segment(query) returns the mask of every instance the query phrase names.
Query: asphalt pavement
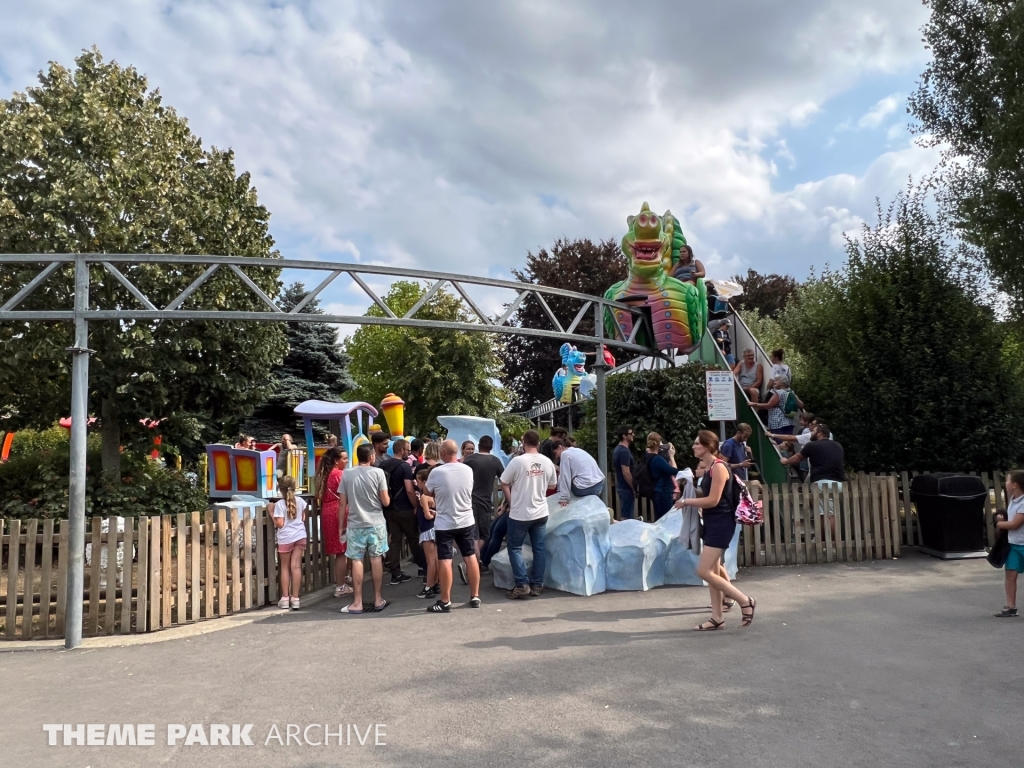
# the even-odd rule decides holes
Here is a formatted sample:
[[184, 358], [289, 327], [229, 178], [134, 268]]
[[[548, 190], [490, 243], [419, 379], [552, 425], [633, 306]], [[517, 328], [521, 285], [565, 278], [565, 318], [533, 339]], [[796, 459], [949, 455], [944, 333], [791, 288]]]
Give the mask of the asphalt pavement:
[[[580, 597], [550, 591], [535, 600], [513, 601], [485, 586], [482, 609], [459, 608], [448, 615], [426, 615], [415, 582], [384, 589], [392, 604], [380, 614], [342, 616], [334, 599], [226, 631], [147, 645], [90, 649], [6, 651], [0, 643], [0, 766], [266, 766], [270, 767], [346, 765], [433, 768], [437, 766], [713, 766], [717, 768], [769, 766], [900, 766], [906, 768], [1021, 765], [1023, 619], [999, 620], [991, 616], [1003, 603], [1002, 574], [981, 561], [940, 561], [913, 553], [897, 561], [864, 564], [742, 569], [738, 585], [760, 601], [753, 627], [741, 629], [738, 606], [728, 614], [727, 630], [696, 634], [690, 629], [706, 616], [707, 590], [691, 587]], [[63, 746], [63, 725], [95, 725], [92, 738], [116, 741], [109, 724], [153, 725], [154, 746]], [[239, 746], [202, 746], [222, 723]], [[468, 588], [456, 584], [454, 601], [467, 601]], [[324, 723], [329, 725], [331, 745], [322, 743]]]

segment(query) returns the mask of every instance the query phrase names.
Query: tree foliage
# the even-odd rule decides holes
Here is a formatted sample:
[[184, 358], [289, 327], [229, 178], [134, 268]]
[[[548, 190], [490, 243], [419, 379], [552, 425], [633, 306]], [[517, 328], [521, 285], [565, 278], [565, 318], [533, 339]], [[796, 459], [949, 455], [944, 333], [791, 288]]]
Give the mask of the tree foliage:
[[920, 191], [912, 190], [899, 195], [888, 211], [879, 210], [877, 225], [863, 228], [859, 239], [848, 242], [846, 267], [840, 272], [828, 272], [805, 283], [783, 317], [783, 326], [807, 361], [800, 394], [810, 409], [829, 423], [846, 449], [847, 464], [864, 471], [917, 470], [989, 470], [1007, 467], [1020, 456], [1019, 387], [1002, 360], [1004, 333], [993, 317], [993, 308], [981, 299], [977, 265], [959, 243], [950, 240], [945, 227], [930, 214]]
[[[634, 446], [638, 456], [644, 449], [644, 437], [653, 430], [675, 445], [677, 462], [694, 466], [692, 445], [698, 431], [708, 427], [705, 372], [709, 367], [701, 363], [689, 363], [675, 368], [637, 371], [622, 371], [606, 378], [606, 408], [608, 431], [608, 450], [612, 450], [617, 440], [615, 432], [619, 425], [627, 425], [633, 428], [637, 437]], [[585, 403], [586, 422], [576, 433], [580, 446], [596, 454], [596, 401], [590, 400]]]
[[[254, 410], [252, 416], [243, 422], [239, 429], [261, 441], [275, 442], [283, 431], [294, 429], [302, 421], [295, 418], [294, 409], [301, 402], [312, 399], [336, 401], [355, 386], [347, 370], [349, 361], [339, 342], [336, 327], [326, 323], [305, 322], [288, 324], [286, 328], [288, 351], [281, 365], [274, 368], [272, 374], [273, 390], [269, 398]], [[299, 304], [308, 293], [302, 283], [297, 282], [288, 286], [278, 303], [287, 312]], [[323, 314], [317, 298], [304, 307], [304, 313]]]
[[996, 278], [1011, 297], [1018, 312], [1024, 307], [1024, 165], [1020, 160], [1024, 150], [1024, 44], [1024, 6], [1012, 0], [926, 0], [933, 13], [924, 29], [924, 39], [933, 56], [908, 104], [926, 144], [944, 147], [945, 183], [942, 199], [969, 240], [982, 248]]
[[[588, 239], [572, 240], [558, 239], [550, 249], [540, 249], [537, 254], [528, 253], [524, 270], [512, 270], [517, 281], [573, 291], [594, 296], [602, 296], [609, 286], [625, 278], [628, 268], [627, 261], [614, 239], [595, 243]], [[509, 385], [516, 398], [515, 410], [524, 410], [552, 398], [551, 379], [561, 362], [558, 350], [563, 341], [511, 335], [505, 343], [503, 357]], [[522, 303], [511, 321], [517, 327], [552, 329], [550, 321], [540, 304], [531, 296]], [[570, 325], [582, 306], [582, 302], [566, 298], [550, 297], [546, 301], [563, 328]], [[592, 310], [586, 314], [577, 327], [579, 334], [594, 333], [594, 315]]]
[[743, 293], [730, 302], [736, 309], [756, 312], [765, 317], [776, 319], [797, 290], [798, 284], [794, 278], [788, 275], [770, 274], [762, 274], [752, 269], [748, 269], [746, 276], [736, 275], [732, 278], [743, 287]]
[[[376, 405], [390, 392], [398, 394], [406, 402], [405, 415], [406, 433], [421, 435], [441, 430], [436, 417], [449, 414], [495, 418], [508, 411], [508, 393], [500, 384], [503, 374], [498, 353], [498, 341], [490, 335], [434, 328], [428, 329], [393, 326], [365, 325], [359, 328], [343, 346], [351, 361], [349, 370], [357, 385], [353, 397]], [[416, 319], [455, 322], [472, 322], [459, 297], [440, 289], [416, 314]], [[382, 300], [399, 317], [407, 313], [426, 292], [417, 282], [397, 281]], [[383, 311], [375, 303], [365, 314], [371, 317], [384, 317]]]
[[[236, 175], [232, 151], [205, 150], [180, 117], [135, 69], [104, 61], [97, 50], [79, 55], [73, 72], [54, 62], [40, 77], [40, 85], [0, 103], [0, 252], [187, 253], [247, 256], [266, 267], [246, 268], [251, 279], [272, 297], [280, 290], [267, 211], [258, 201], [248, 174]], [[151, 438], [139, 419], [165, 419], [160, 428], [168, 442], [189, 447], [220, 434], [223, 423], [239, 418], [267, 397], [270, 368], [279, 363], [285, 348], [284, 330], [277, 324], [225, 322], [121, 322], [92, 322], [90, 329], [90, 405], [103, 424], [103, 470], [117, 477], [121, 446]], [[0, 386], [13, 412], [13, 426], [47, 426], [69, 412], [71, 324], [48, 323], [0, 324]], [[179, 267], [137, 263], [120, 265], [122, 273], [158, 306], [165, 306], [206, 269], [202, 265]], [[220, 270], [187, 301], [183, 308], [256, 309], [264, 306], [230, 270]], [[73, 268], [57, 271], [18, 308], [23, 310], [69, 308], [73, 305]], [[91, 307], [107, 309], [140, 306], [124, 287], [99, 265], [91, 269]], [[0, 295], [8, 297], [39, 271], [30, 265], [0, 265]]]

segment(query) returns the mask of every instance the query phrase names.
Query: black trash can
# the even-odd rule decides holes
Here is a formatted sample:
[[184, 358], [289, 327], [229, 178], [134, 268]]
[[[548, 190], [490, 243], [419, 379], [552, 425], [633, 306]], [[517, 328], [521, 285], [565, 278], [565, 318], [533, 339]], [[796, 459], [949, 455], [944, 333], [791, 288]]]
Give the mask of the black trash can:
[[934, 473], [914, 477], [911, 484], [911, 499], [917, 507], [923, 542], [922, 551], [943, 559], [986, 557], [984, 509], [988, 492], [980, 477], [953, 473]]

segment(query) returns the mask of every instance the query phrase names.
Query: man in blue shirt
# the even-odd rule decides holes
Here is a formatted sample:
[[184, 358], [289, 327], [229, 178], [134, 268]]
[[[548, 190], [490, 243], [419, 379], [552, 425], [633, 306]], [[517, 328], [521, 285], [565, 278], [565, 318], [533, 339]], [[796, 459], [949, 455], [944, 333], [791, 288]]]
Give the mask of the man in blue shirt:
[[746, 442], [752, 434], [752, 429], [748, 424], [740, 422], [737, 426], [735, 435], [724, 442], [720, 448], [720, 452], [732, 471], [743, 481], [747, 481], [747, 468], [753, 464]]
[[625, 519], [634, 518], [635, 500], [634, 481], [635, 459], [630, 448], [634, 438], [633, 428], [623, 425], [618, 428], [617, 433], [620, 442], [613, 451], [612, 460], [615, 477], [616, 489], [620, 506], [620, 518]]

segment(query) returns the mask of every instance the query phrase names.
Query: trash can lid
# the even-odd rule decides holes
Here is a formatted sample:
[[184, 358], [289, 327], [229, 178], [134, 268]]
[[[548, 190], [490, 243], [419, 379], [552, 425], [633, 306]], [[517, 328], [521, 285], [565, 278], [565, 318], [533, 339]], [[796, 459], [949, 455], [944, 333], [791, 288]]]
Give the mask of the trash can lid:
[[972, 498], [987, 495], [987, 488], [979, 476], [945, 472], [920, 475], [913, 478], [911, 484], [911, 493], [916, 495], [929, 496], [941, 496], [957, 498]]

